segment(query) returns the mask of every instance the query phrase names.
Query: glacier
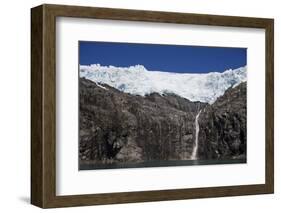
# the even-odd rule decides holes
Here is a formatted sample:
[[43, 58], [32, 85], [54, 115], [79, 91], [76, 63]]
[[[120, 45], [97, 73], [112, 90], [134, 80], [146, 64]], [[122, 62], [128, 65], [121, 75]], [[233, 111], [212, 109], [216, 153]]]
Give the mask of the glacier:
[[194, 73], [181, 73], [157, 71], [149, 71], [142, 65], [138, 65], [127, 67], [103, 66], [99, 64], [93, 64], [91, 65], [79, 65], [80, 78], [85, 78], [94, 82], [102, 88], [107, 89], [101, 85], [106, 84], [123, 92], [135, 95], [145, 96], [153, 93], [157, 93], [163, 95], [172, 93], [192, 101], [198, 101], [212, 104], [218, 97], [222, 96], [227, 89], [231, 87], [234, 87], [247, 80], [247, 68], [246, 66], [235, 69], [230, 69], [223, 72], [211, 72], [202, 74]]

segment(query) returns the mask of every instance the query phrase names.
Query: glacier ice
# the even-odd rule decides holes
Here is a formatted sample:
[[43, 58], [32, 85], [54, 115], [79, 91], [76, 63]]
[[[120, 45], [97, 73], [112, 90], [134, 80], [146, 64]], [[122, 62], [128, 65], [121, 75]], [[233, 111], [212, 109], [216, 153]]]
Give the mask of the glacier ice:
[[192, 101], [196, 101], [212, 103], [230, 87], [234, 87], [247, 80], [247, 66], [236, 69], [230, 69], [223, 72], [213, 72], [201, 74], [187, 73], [181, 73], [154, 71], [149, 71], [143, 65], [138, 65], [127, 67], [103, 66], [99, 64], [93, 64], [91, 65], [80, 65], [80, 77], [83, 77], [99, 84], [106, 84], [123, 92], [131, 94], [144, 96], [153, 93], [158, 93], [161, 95], [172, 93]]

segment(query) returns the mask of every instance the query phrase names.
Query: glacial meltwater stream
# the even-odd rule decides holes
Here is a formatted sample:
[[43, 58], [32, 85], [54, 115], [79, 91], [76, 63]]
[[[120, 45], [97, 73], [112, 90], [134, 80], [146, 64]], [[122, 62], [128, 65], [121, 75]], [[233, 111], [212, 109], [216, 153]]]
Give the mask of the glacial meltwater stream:
[[198, 119], [200, 115], [201, 111], [201, 109], [196, 116], [195, 121], [195, 143], [193, 149], [192, 155], [191, 156], [191, 160], [195, 160], [197, 159], [198, 143], [199, 127]]

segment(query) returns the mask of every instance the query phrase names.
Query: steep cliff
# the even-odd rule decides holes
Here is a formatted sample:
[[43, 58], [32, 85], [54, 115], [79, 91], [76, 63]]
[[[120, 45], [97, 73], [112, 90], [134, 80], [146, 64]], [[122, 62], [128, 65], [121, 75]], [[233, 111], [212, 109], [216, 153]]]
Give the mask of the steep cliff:
[[200, 114], [199, 121], [199, 127], [200, 125], [198, 140], [198, 150], [197, 157], [200, 159], [246, 159], [247, 124], [247, 103], [246, 82], [245, 82], [233, 88], [229, 88], [224, 95], [220, 97], [211, 105], [205, 107]]
[[173, 94], [167, 94], [161, 95], [154, 93], [144, 96], [133, 95], [125, 93], [107, 85], [102, 85], [80, 77], [80, 108], [79, 112], [80, 124], [79, 132], [80, 136], [79, 154], [80, 164], [87, 163], [113, 163], [124, 162], [128, 163], [158, 160], [185, 160], [190, 159], [193, 149], [194, 144], [195, 128], [194, 120], [199, 110], [206, 106], [206, 103], [196, 102], [192, 102], [186, 99]]
[[80, 78], [79, 133], [79, 155], [80, 165], [90, 164], [95, 165], [101, 164], [106, 165], [122, 163], [139, 163], [156, 161], [179, 160], [217, 160], [221, 159], [226, 160], [241, 159], [246, 160], [247, 123], [246, 110], [246, 82], [230, 88], [212, 104], [203, 103], [198, 101], [194, 102], [174, 94], [168, 93], [163, 94], [153, 93], [143, 96], [125, 93], [117, 89], [105, 84], [100, 84], [84, 78]]

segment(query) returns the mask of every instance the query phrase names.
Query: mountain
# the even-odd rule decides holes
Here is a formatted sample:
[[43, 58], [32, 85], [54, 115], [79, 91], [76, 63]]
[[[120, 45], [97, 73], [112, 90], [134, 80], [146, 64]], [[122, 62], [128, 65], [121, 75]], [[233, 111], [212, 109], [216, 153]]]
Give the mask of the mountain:
[[155, 92], [143, 96], [126, 93], [108, 85], [94, 82], [85, 78], [79, 78], [79, 101], [79, 164], [81, 169], [86, 165], [92, 165], [88, 168], [106, 168], [111, 165], [124, 167], [131, 163], [136, 163], [181, 160], [215, 160], [222, 159], [226, 160], [241, 159], [246, 159], [246, 82], [230, 88], [212, 104], [189, 100], [173, 93], [169, 93], [159, 94]]
[[195, 136], [195, 129], [194, 120], [199, 110], [209, 104], [198, 102], [192, 102], [174, 94], [165, 94], [161, 96], [157, 93], [152, 93], [143, 97], [141, 96], [124, 93], [108, 85], [97, 85], [96, 83], [84, 78], [80, 78], [80, 86], [79, 133], [79, 153], [80, 165], [87, 164], [130, 163], [160, 160], [186, 160], [190, 159], [193, 149]]
[[198, 122], [200, 127], [200, 130], [198, 140], [198, 159], [229, 159], [246, 158], [247, 126], [247, 84], [244, 82], [234, 88], [229, 88], [224, 95], [218, 98], [214, 104], [205, 107], [200, 114]]
[[149, 71], [141, 65], [126, 67], [102, 66], [98, 64], [94, 64], [89, 66], [80, 65], [80, 77], [96, 82], [97, 85], [104, 84], [108, 85], [120, 91], [134, 95], [144, 96], [155, 93], [162, 95], [167, 94], [173, 94], [192, 101], [198, 101], [213, 104], [218, 97], [222, 96], [227, 89], [237, 86], [242, 82], [245, 82], [247, 77], [246, 72], [246, 67], [242, 67], [234, 70], [227, 70], [221, 73], [217, 72], [213, 72], [205, 74], [186, 74], [169, 72], [153, 71]]
[[236, 159], [246, 162], [247, 122], [246, 109], [247, 101], [246, 66], [233, 70], [228, 70], [222, 73], [215, 72], [204, 74], [184, 74], [153, 71], [149, 71], [140, 65], [124, 68], [111, 66], [107, 67], [96, 64], [89, 66], [80, 66], [79, 91], [79, 164], [81, 169], [86, 165], [90, 165], [96, 168], [109, 168], [105, 166], [139, 164], [150, 162], [160, 162], [190, 160], [216, 161], [223, 160], [232, 161]]

